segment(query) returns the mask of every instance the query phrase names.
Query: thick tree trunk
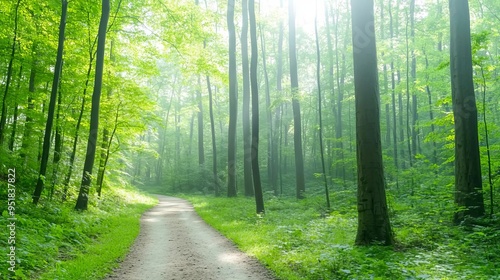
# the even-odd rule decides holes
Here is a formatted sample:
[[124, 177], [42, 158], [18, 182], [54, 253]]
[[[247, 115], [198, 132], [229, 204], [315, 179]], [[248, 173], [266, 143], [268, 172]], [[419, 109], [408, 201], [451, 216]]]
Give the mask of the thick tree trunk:
[[102, 88], [102, 84], [104, 61], [105, 43], [107, 30], [107, 26], [109, 18], [110, 6], [109, 0], [102, 0], [102, 11], [98, 34], [98, 41], [96, 61], [96, 70], [92, 100], [89, 137], [88, 139], [86, 157], [84, 165], [81, 185], [75, 209], [80, 210], [86, 210], [88, 206], [89, 194], [92, 178], [92, 173], [96, 150], [99, 121], [99, 114], [100, 100]]
[[236, 136], [237, 114], [237, 93], [238, 89], [236, 67], [236, 38], [234, 20], [234, 16], [235, 0], [228, 0], [227, 11], [227, 19], [229, 38], [229, 112], [228, 144], [228, 170], [227, 193], [228, 197], [233, 197], [237, 196], [236, 177]]
[[362, 1], [356, 0], [351, 0], [354, 68], [356, 111], [356, 131], [358, 178], [358, 192], [357, 196], [358, 206], [358, 229], [356, 239], [356, 245], [369, 245], [375, 243], [380, 243], [384, 245], [390, 245], [394, 242], [389, 219], [385, 193], [385, 183], [382, 158], [380, 123], [380, 118], [377, 62], [375, 33], [374, 26], [369, 24], [374, 22], [373, 0]]
[[484, 215], [485, 210], [482, 189], [481, 167], [480, 161], [478, 135], [477, 112], [473, 80], [470, 29], [470, 21], [468, 1], [464, 0], [457, 0], [449, 2], [450, 18], [450, 64], [453, 108], [455, 128], [455, 202], [457, 206], [466, 209], [459, 209], [454, 216], [454, 222], [458, 224], [463, 221], [467, 216], [478, 217]]
[[294, 148], [295, 158], [296, 180], [296, 197], [300, 199], [304, 198], [305, 187], [304, 168], [302, 141], [302, 129], [300, 108], [299, 95], [299, 90], [297, 66], [296, 42], [295, 19], [295, 13], [294, 0], [289, 0], [289, 48], [290, 70], [290, 76], [292, 96], [292, 102], [294, 125]]
[[53, 80], [47, 120], [46, 124], [41, 158], [40, 169], [36, 187], [33, 196], [33, 203], [37, 204], [40, 198], [43, 189], [48, 161], [49, 153], [51, 142], [51, 136], [57, 96], [60, 80], [60, 76], [62, 71], [63, 55], [65, 37], [65, 33], [67, 10], [68, 4], [67, 0], [62, 0], [62, 10], [59, 31], [59, 39], [56, 63], [54, 71], [54, 78]]
[[251, 45], [251, 70], [250, 68], [251, 76], [252, 110], [252, 168], [254, 188], [255, 193], [256, 209], [256, 214], [262, 214], [265, 212], [261, 182], [259, 164], [259, 111], [258, 86], [257, 76], [258, 56], [257, 37], [254, 0], [249, 0], [249, 17], [250, 23]]

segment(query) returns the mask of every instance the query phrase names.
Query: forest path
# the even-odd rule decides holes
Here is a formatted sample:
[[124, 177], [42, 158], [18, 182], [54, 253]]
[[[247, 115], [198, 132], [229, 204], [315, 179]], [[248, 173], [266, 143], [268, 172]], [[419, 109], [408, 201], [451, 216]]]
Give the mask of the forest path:
[[159, 204], [144, 214], [141, 218], [141, 231], [128, 255], [118, 268], [105, 279], [136, 280], [160, 280], [164, 279], [173, 280], [223, 280], [260, 279], [264, 280], [275, 279], [270, 272], [257, 261], [238, 250], [234, 244], [202, 220], [194, 210], [193, 206], [187, 200], [171, 197], [158, 195]]

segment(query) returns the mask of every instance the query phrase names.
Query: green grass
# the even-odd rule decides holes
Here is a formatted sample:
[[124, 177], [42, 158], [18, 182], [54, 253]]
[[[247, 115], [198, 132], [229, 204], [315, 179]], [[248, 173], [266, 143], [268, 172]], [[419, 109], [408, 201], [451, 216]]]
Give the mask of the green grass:
[[[74, 202], [63, 203], [45, 202], [37, 207], [32, 205], [28, 196], [19, 196], [16, 216], [17, 220], [16, 249], [18, 263], [15, 276], [10, 274], [11, 279], [101, 279], [118, 265], [117, 261], [125, 256], [139, 232], [139, 218], [142, 213], [156, 204], [157, 200], [130, 187], [108, 189], [102, 200], [92, 197], [91, 204], [88, 211], [78, 212], [73, 210]], [[0, 267], [2, 274], [1, 279], [8, 279], [6, 262], [1, 262]], [[5, 242], [1, 240], [0, 244], [3, 248]]]
[[425, 213], [423, 208], [414, 208], [393, 203], [392, 219], [398, 244], [392, 247], [353, 247], [357, 224], [354, 194], [348, 193], [334, 195], [335, 209], [342, 209], [325, 215], [324, 203], [322, 197], [311, 197], [301, 201], [290, 198], [282, 198], [270, 197], [266, 199], [266, 213], [264, 217], [255, 216], [254, 200], [246, 198], [218, 198], [206, 196], [183, 196], [191, 201], [202, 218], [238, 245], [242, 250], [255, 257], [272, 270], [281, 279], [458, 279], [500, 279], [500, 228], [497, 221], [493, 221], [496, 226], [455, 227], [444, 221], [435, 218], [449, 213]]

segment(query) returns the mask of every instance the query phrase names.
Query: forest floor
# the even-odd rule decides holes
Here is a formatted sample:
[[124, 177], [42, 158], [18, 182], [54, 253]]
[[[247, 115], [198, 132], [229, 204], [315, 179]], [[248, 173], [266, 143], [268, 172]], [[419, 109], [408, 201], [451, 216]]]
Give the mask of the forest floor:
[[196, 213], [190, 202], [177, 198], [158, 195], [159, 204], [144, 214], [141, 219], [141, 230], [129, 254], [120, 265], [107, 279], [131, 280], [136, 279], [183, 279], [187, 280], [192, 279], [229, 279], [233, 280], [246, 279], [275, 279], [271, 273], [255, 259], [248, 256], [236, 248], [232, 242], [204, 222]]

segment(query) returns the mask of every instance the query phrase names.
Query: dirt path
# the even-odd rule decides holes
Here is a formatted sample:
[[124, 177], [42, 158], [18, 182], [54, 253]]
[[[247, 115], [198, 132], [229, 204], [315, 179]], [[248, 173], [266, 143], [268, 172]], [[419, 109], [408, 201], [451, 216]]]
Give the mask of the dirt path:
[[264, 280], [275, 279], [269, 271], [256, 260], [246, 255], [237, 249], [234, 244], [208, 225], [198, 216], [189, 202], [178, 198], [163, 196], [159, 196], [159, 204], [143, 215], [141, 219], [141, 231], [127, 257], [108, 279], [133, 280], [131, 279], [160, 280], [164, 279], [173, 280], [219, 280], [260, 279]]

